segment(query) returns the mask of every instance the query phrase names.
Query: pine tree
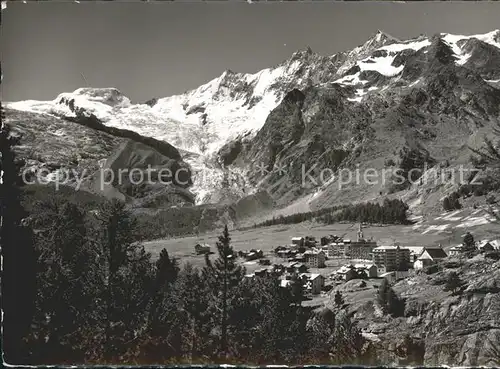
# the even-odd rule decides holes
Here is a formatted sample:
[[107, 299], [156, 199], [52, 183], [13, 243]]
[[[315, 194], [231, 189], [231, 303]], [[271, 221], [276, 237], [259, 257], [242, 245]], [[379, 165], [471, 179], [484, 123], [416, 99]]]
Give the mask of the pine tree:
[[227, 225], [226, 225], [222, 234], [216, 244], [219, 256], [213, 263], [209, 260], [209, 255], [205, 255], [206, 265], [203, 272], [204, 276], [208, 283], [213, 297], [213, 305], [217, 313], [216, 314], [219, 318], [220, 333], [221, 332], [219, 348], [219, 354], [226, 358], [228, 354], [228, 309], [235, 290], [241, 282], [244, 276], [245, 272], [244, 268], [236, 264], [236, 256], [230, 244], [231, 239], [229, 233]]
[[154, 278], [154, 288], [153, 297], [149, 309], [148, 331], [150, 340], [147, 347], [141, 349], [146, 352], [149, 359], [163, 362], [171, 356], [182, 356], [182, 341], [180, 337], [182, 328], [185, 324], [183, 314], [177, 314], [179, 305], [178, 290], [175, 285], [179, 274], [179, 267], [176, 258], [170, 258], [166, 249], [162, 249], [159, 258], [155, 263]]
[[199, 362], [203, 354], [210, 351], [209, 347], [211, 344], [209, 338], [210, 328], [210, 316], [208, 312], [210, 302], [205, 290], [205, 284], [198, 270], [189, 264], [186, 264], [180, 272], [179, 276], [176, 282], [177, 288], [178, 308], [187, 312], [187, 324], [185, 328], [185, 335], [188, 342], [188, 349], [186, 350], [191, 362]]
[[378, 288], [377, 299], [378, 304], [379, 304], [384, 312], [386, 312], [387, 300], [387, 294], [390, 287], [388, 281], [384, 278]]
[[445, 291], [451, 291], [453, 296], [464, 284], [464, 282], [462, 281], [457, 273], [452, 271], [448, 274], [445, 285]]
[[463, 251], [469, 256], [471, 256], [476, 249], [476, 246], [475, 241], [473, 235], [469, 232], [468, 232], [464, 235], [463, 242]]
[[22, 182], [19, 176], [19, 166], [16, 162], [13, 146], [19, 142], [10, 135], [10, 128], [5, 123], [3, 107], [0, 106], [2, 118], [0, 133], [0, 240], [3, 265], [1, 279], [3, 322], [2, 338], [4, 358], [9, 364], [19, 364], [28, 362], [29, 353], [25, 343], [25, 339], [29, 332], [34, 312], [34, 304], [36, 293], [35, 265], [36, 257], [33, 246], [33, 233], [30, 227], [22, 221], [28, 216], [21, 205], [20, 196], [20, 188]]
[[452, 206], [450, 200], [448, 196], [446, 196], [443, 201], [443, 209], [446, 211], [448, 211], [452, 210]]
[[166, 284], [170, 285], [174, 283], [178, 277], [179, 271], [178, 261], [174, 258], [170, 258], [167, 249], [162, 249], [160, 253], [159, 258], [156, 263], [156, 279], [157, 287], [160, 288]]
[[343, 365], [356, 363], [359, 359], [362, 353], [363, 344], [364, 340], [359, 329], [354, 324], [346, 311], [340, 311], [340, 313], [335, 316], [335, 326], [332, 339], [333, 343], [331, 353], [331, 358], [334, 364], [341, 364]]
[[[498, 140], [496, 146], [492, 139], [488, 138], [484, 138], [485, 149], [479, 150], [472, 148], [468, 148], [472, 151], [479, 156], [481, 160], [489, 167], [498, 170], [500, 167], [500, 145], [499, 147], [500, 139], [500, 123], [497, 122], [496, 126], [494, 127], [493, 132]], [[500, 221], [500, 206], [496, 206], [496, 210], [494, 206], [489, 206], [490, 214]]]
[[279, 361], [291, 362], [300, 355], [303, 348], [305, 329], [305, 324], [308, 318], [304, 316], [302, 309], [296, 305], [290, 289], [281, 287], [279, 277], [270, 277], [268, 278], [259, 278], [253, 283], [259, 308], [258, 316], [255, 320], [254, 336], [252, 344], [252, 349], [249, 358], [252, 362], [263, 363], [271, 363]]
[[304, 284], [302, 280], [300, 278], [297, 273], [294, 273], [291, 277], [289, 286], [291, 293], [293, 303], [297, 306], [300, 306], [302, 302], [304, 299]]
[[394, 316], [398, 316], [400, 313], [400, 303], [399, 299], [397, 295], [392, 288], [387, 289], [387, 294], [386, 301], [387, 299], [386, 310], [387, 312]]
[[111, 360], [115, 357], [124, 353], [127, 349], [124, 342], [134, 339], [146, 326], [144, 322], [146, 308], [153, 293], [152, 281], [153, 277], [149, 254], [145, 252], [143, 246], [135, 242], [134, 232], [136, 228], [136, 221], [126, 209], [124, 204], [114, 199], [100, 207], [98, 211], [99, 231], [98, 241], [99, 253], [101, 257], [101, 274], [103, 291], [104, 349], [104, 356], [106, 360]]
[[401, 313], [402, 303], [394, 291], [390, 286], [388, 281], [385, 279], [383, 279], [379, 287], [377, 296], [377, 300], [382, 309], [384, 313], [388, 313], [396, 316]]
[[343, 306], [345, 302], [341, 292], [339, 291], [338, 290], [335, 294], [334, 299], [335, 304], [337, 307], [341, 307]]
[[45, 201], [43, 207], [45, 212], [32, 215], [31, 222], [37, 230], [36, 244], [39, 257], [37, 270], [38, 289], [36, 318], [33, 323], [37, 334], [31, 338], [40, 337], [31, 342], [35, 347], [33, 351], [36, 360], [42, 362], [61, 362], [75, 360], [84, 360], [87, 348], [93, 346], [93, 336], [87, 336], [83, 333], [91, 327], [95, 328], [96, 318], [92, 313], [95, 309], [94, 303], [98, 297], [98, 291], [95, 284], [96, 269], [95, 264], [95, 251], [88, 239], [83, 211], [73, 204], [67, 203], [61, 205], [51, 201]]

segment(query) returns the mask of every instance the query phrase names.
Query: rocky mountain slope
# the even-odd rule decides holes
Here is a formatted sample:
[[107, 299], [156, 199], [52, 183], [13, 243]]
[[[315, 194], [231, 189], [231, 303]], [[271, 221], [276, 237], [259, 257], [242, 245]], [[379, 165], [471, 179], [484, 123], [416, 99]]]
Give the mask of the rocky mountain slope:
[[[440, 191], [439, 199], [459, 186], [455, 183], [445, 183], [440, 187], [434, 183], [414, 183], [418, 179], [398, 187], [391, 186], [390, 177], [380, 177], [372, 184], [353, 179], [347, 184], [338, 168], [350, 168], [352, 174], [357, 168], [362, 175], [367, 168], [374, 168], [380, 175], [390, 161], [393, 167], [404, 169], [402, 165], [419, 169], [424, 178], [441, 166], [451, 173], [462, 165], [471, 168], [469, 146], [480, 146], [484, 137], [492, 137], [492, 129], [499, 121], [500, 91], [489, 84], [485, 79], [498, 75], [500, 45], [484, 37], [463, 42], [452, 43], [449, 36], [438, 35], [428, 39], [422, 39], [380, 47], [368, 57], [357, 62], [339, 79], [328, 84], [291, 92], [269, 116], [260, 132], [245, 146], [249, 148], [242, 156], [244, 163], [265, 163], [265, 173], [253, 172], [255, 183], [265, 183], [279, 201], [288, 201], [315, 191], [310, 207], [315, 208], [351, 201], [372, 200], [381, 195], [397, 193], [415, 204], [435, 205], [436, 201], [427, 201], [434, 192]], [[476, 70], [472, 68], [473, 60], [482, 60], [484, 69]], [[471, 54], [470, 58], [458, 53], [459, 44]], [[481, 45], [475, 52], [470, 49], [472, 44]], [[297, 162], [303, 166], [302, 171], [292, 166]], [[304, 168], [311, 176], [304, 177]]]
[[[408, 201], [416, 214], [437, 210], [444, 196], [459, 189], [457, 184], [440, 184], [414, 180], [427, 178], [441, 169], [454, 170], [462, 165], [472, 169], [469, 147], [481, 147], [484, 137], [492, 137], [492, 127], [499, 122], [500, 90], [500, 31], [496, 30], [486, 34], [469, 36], [440, 34], [403, 41], [379, 31], [360, 47], [330, 56], [321, 56], [308, 49], [298, 51], [282, 63], [254, 74], [237, 73], [227, 70], [219, 77], [182, 95], [154, 99], [142, 104], [134, 104], [117, 89], [82, 88], [70, 93], [63, 93], [52, 101], [23, 101], [7, 104], [10, 109], [38, 114], [39, 119], [90, 120], [101, 127], [135, 132], [142, 137], [152, 137], [173, 146], [190, 169], [192, 184], [188, 189], [193, 195], [195, 204], [232, 203], [260, 191], [266, 191], [278, 207], [293, 206], [298, 202], [311, 209], [347, 202], [373, 200], [383, 196], [398, 196]], [[381, 175], [376, 183], [344, 183], [340, 171], [372, 168]], [[389, 169], [401, 169], [407, 177], [409, 167], [421, 168], [421, 173], [395, 187]]]
[[[366, 337], [376, 350], [378, 359], [385, 364], [399, 366], [439, 366], [443, 365], [458, 366], [494, 366], [499, 364], [500, 321], [499, 317], [500, 287], [500, 262], [480, 254], [471, 259], [448, 258], [438, 264], [396, 283], [393, 288], [396, 293], [404, 302], [404, 308], [399, 317], [383, 314], [376, 300], [377, 289], [360, 287], [360, 280], [349, 281], [342, 288], [347, 299], [348, 307]], [[456, 272], [464, 285], [455, 294], [445, 289], [445, 282], [450, 272]]]
[[130, 187], [130, 176], [123, 175], [123, 178], [116, 178], [111, 187], [107, 185], [108, 179], [101, 181], [100, 175], [110, 168], [116, 176], [119, 169], [126, 170], [134, 167], [145, 171], [149, 165], [154, 169], [169, 169], [173, 172], [178, 168], [185, 167], [187, 177], [183, 180], [190, 184], [189, 167], [183, 162], [177, 149], [167, 143], [140, 136], [134, 132], [129, 132], [118, 129], [110, 129], [88, 119], [84, 120], [79, 117], [71, 121], [50, 115], [19, 111], [6, 108], [6, 122], [12, 126], [12, 134], [21, 137], [21, 145], [15, 147], [19, 159], [23, 161], [23, 171], [26, 181], [33, 184], [52, 184], [56, 186], [63, 185], [90, 192], [110, 198], [118, 198], [136, 205], [143, 202], [144, 195], [156, 203], [164, 203], [168, 206], [194, 202], [193, 195], [182, 186], [173, 181], [157, 190], [153, 184], [143, 184], [140, 191]]

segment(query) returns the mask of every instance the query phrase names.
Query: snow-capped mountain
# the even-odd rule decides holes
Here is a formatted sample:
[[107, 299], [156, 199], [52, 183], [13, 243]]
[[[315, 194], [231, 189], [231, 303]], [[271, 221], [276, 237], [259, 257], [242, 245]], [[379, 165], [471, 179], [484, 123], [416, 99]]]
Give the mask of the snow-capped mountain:
[[[259, 185], [244, 165], [230, 165], [232, 161], [221, 160], [220, 153], [238, 142], [235, 156], [239, 156], [241, 142], [252, 143], [262, 130], [272, 111], [279, 106], [290, 91], [295, 90], [304, 91], [311, 88], [327, 91], [335, 91], [335, 98], [347, 107], [372, 106], [381, 100], [396, 101], [391, 96], [395, 94], [399, 96], [412, 89], [420, 89], [430, 81], [435, 70], [429, 66], [438, 63], [445, 65], [450, 61], [457, 67], [473, 71], [481, 80], [473, 83], [483, 83], [493, 88], [500, 82], [500, 31], [496, 30], [485, 34], [468, 36], [445, 34], [440, 34], [429, 37], [423, 36], [403, 41], [379, 31], [366, 42], [350, 51], [342, 52], [329, 56], [321, 56], [308, 49], [298, 51], [278, 65], [253, 74], [236, 73], [227, 69], [222, 75], [195, 89], [180, 95], [154, 99], [142, 104], [133, 104], [115, 88], [82, 88], [70, 93], [63, 93], [51, 101], [22, 101], [7, 104], [8, 108], [58, 116], [62, 118], [93, 114], [103, 125], [134, 131], [142, 135], [166, 141], [178, 148], [193, 170], [193, 185], [191, 189], [197, 197], [197, 203], [216, 202], [226, 195], [215, 194], [223, 181], [227, 181], [227, 175], [232, 176], [234, 187], [228, 190], [237, 198], [256, 190]], [[311, 108], [304, 116], [305, 127], [318, 112]], [[346, 119], [356, 119], [357, 115], [351, 113]], [[346, 140], [342, 145], [349, 145]]]

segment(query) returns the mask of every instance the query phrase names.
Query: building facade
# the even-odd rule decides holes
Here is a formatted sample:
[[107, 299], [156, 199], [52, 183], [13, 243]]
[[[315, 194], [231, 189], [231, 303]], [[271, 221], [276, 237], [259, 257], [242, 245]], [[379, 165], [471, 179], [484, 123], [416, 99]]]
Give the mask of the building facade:
[[321, 268], [325, 267], [326, 256], [324, 252], [322, 251], [307, 250], [303, 255], [306, 266], [310, 268]]
[[423, 250], [414, 263], [414, 269], [419, 270], [417, 269], [422, 269], [439, 261], [447, 257], [447, 255], [442, 248], [424, 248]]
[[372, 253], [373, 249], [377, 247], [377, 243], [375, 241], [366, 239], [365, 240], [361, 223], [360, 223], [358, 228], [357, 237], [356, 241], [348, 240], [344, 240], [344, 258], [355, 259], [372, 260]]
[[304, 274], [300, 276], [304, 281], [304, 286], [307, 291], [312, 293], [314, 295], [320, 294], [323, 288], [325, 283], [325, 279], [322, 275], [318, 274]]
[[399, 246], [381, 246], [373, 249], [373, 262], [377, 267], [379, 275], [386, 272], [394, 271], [403, 266], [410, 266], [410, 250], [403, 248]]

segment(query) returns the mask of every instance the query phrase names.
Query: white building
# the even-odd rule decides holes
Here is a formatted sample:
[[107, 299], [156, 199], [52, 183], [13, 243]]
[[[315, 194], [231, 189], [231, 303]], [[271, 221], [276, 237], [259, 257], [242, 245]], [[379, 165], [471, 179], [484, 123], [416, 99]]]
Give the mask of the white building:
[[453, 246], [449, 251], [449, 256], [457, 256], [461, 254], [463, 246], [461, 244], [459, 245]]
[[363, 271], [367, 274], [368, 278], [376, 278], [378, 274], [378, 269], [376, 265], [372, 263], [358, 263], [360, 264], [355, 264], [354, 266], [357, 271]]
[[304, 285], [305, 289], [315, 295], [320, 294], [322, 289], [323, 288], [325, 283], [325, 279], [321, 274], [311, 273], [303, 273], [298, 276], [304, 280]]
[[383, 273], [397, 270], [401, 265], [410, 265], [410, 250], [402, 247], [398, 246], [380, 246], [374, 249], [373, 250], [373, 263], [377, 266], [378, 270], [378, 274], [383, 274]]
[[304, 246], [304, 241], [305, 241], [304, 237], [294, 237], [290, 240], [292, 241], [292, 245], [299, 246]]
[[483, 240], [478, 243], [478, 249], [483, 252], [487, 252], [494, 251], [499, 249], [499, 241], [497, 240]]

